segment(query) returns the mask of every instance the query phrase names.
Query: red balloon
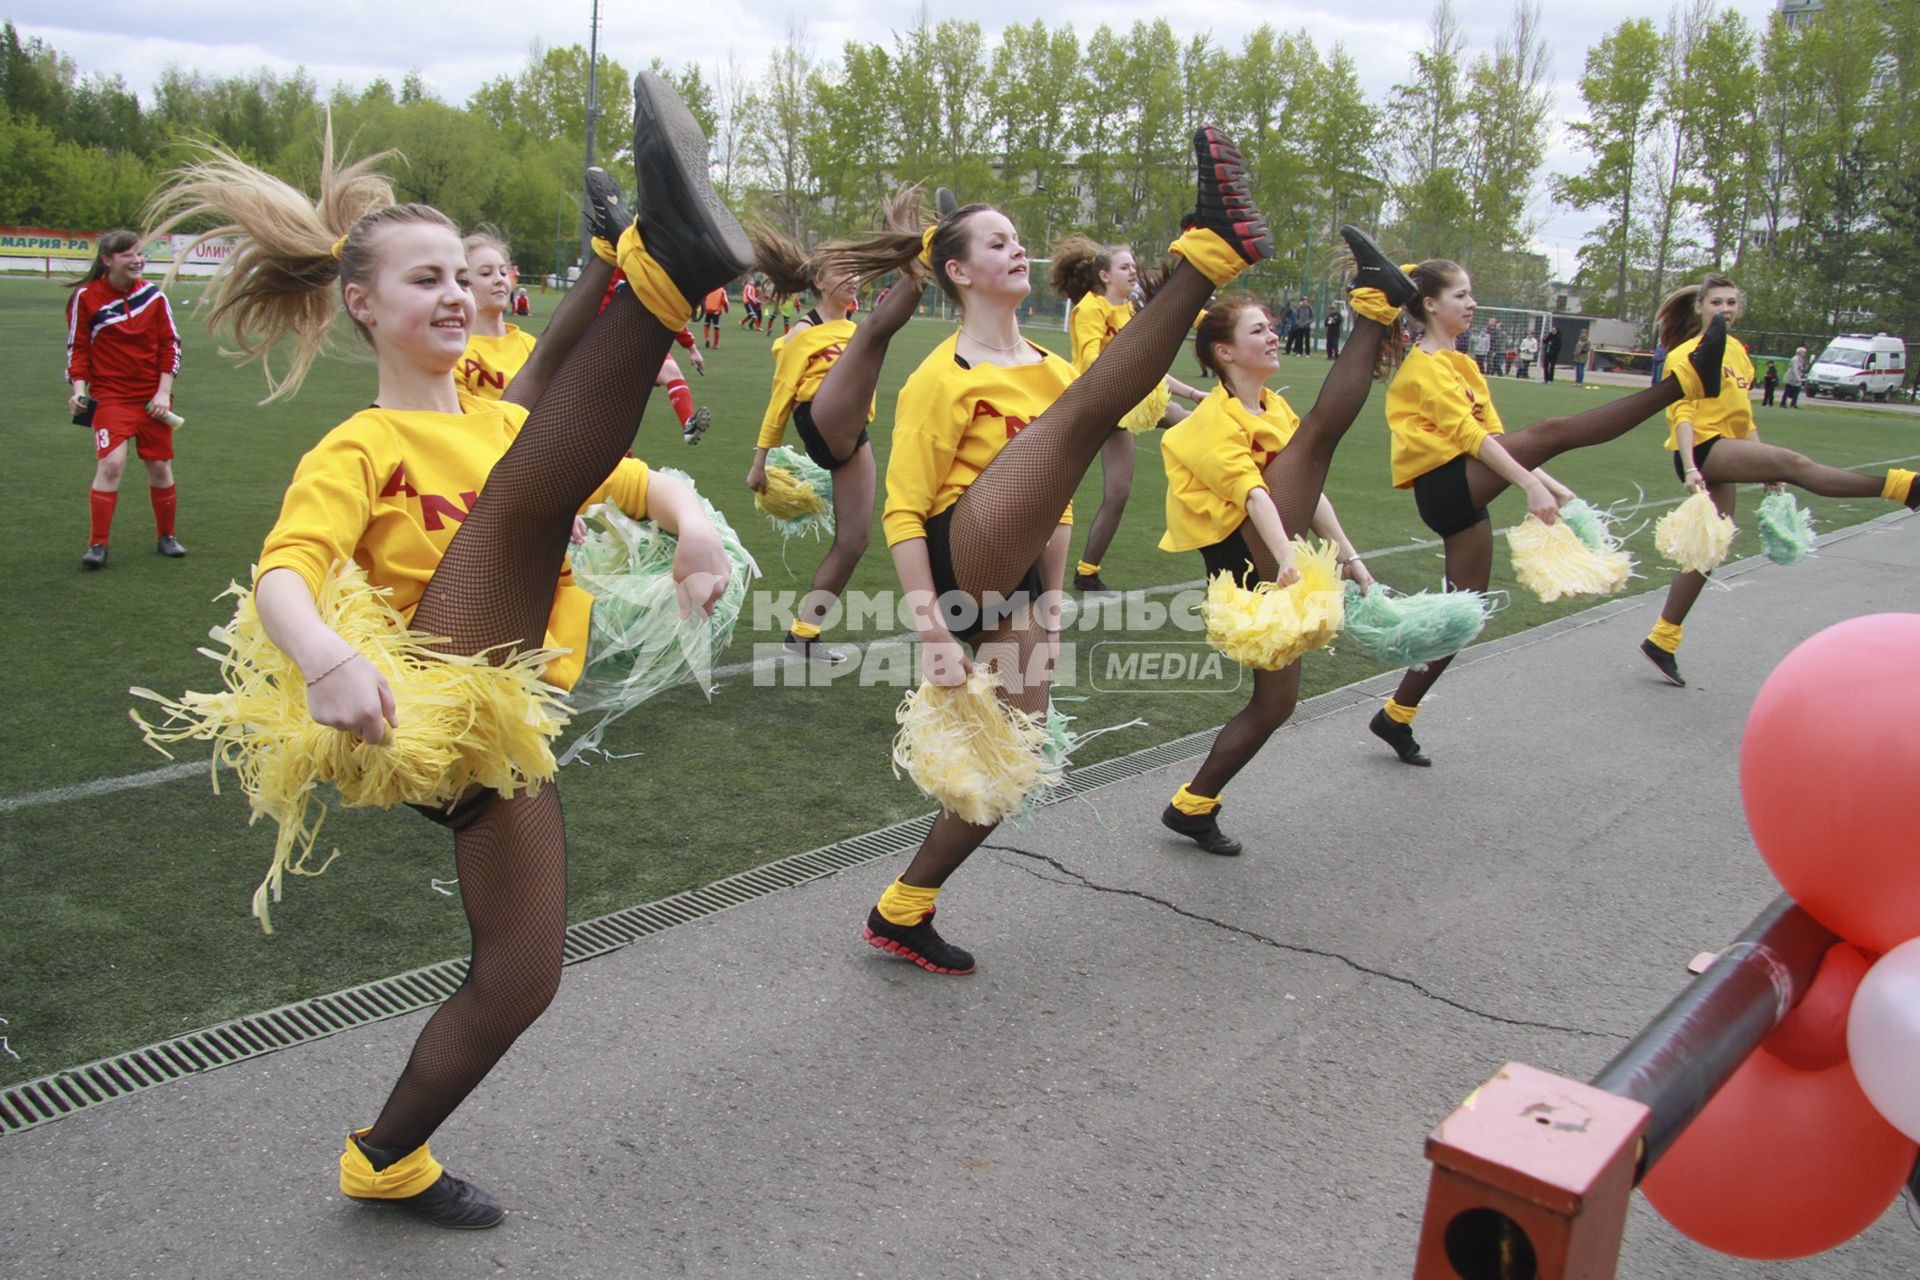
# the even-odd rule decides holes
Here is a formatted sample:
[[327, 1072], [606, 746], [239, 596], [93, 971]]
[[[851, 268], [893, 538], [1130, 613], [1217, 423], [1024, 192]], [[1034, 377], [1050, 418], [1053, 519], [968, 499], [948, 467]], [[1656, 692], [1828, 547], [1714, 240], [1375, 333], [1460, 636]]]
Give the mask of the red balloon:
[[1640, 1187], [1663, 1219], [1697, 1242], [1724, 1253], [1755, 1259], [1794, 1259], [1834, 1248], [1871, 1225], [1898, 1195], [1915, 1160], [1917, 1146], [1879, 1116], [1845, 1064], [1820, 1072], [1799, 1072], [1766, 1053], [1753, 1053], [1644, 1179]]
[[1920, 857], [1914, 857], [1914, 802], [1920, 789], [1920, 614], [1879, 614], [1856, 618], [1826, 629], [1801, 644], [1779, 664], [1764, 684], [1748, 718], [1741, 750], [1741, 790], [1750, 827], [1761, 854], [1786, 891], [1822, 924], [1870, 952], [1882, 953], [1920, 934]]
[[1830, 947], [1804, 997], [1760, 1046], [1786, 1064], [1802, 1071], [1820, 1071], [1848, 1061], [1847, 1027], [1854, 995], [1875, 959], [1849, 943], [1841, 942]]

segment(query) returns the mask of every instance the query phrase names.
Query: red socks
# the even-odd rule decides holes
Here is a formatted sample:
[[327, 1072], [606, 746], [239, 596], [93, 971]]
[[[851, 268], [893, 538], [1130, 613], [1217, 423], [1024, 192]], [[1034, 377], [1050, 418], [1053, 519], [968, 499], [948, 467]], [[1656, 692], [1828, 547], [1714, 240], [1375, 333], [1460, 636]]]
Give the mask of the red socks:
[[117, 500], [117, 491], [111, 492], [90, 489], [91, 532], [89, 542], [103, 544], [107, 542]]
[[177, 500], [177, 486], [170, 486], [164, 489], [150, 488], [150, 497], [156, 523], [156, 537], [170, 537], [174, 532]]
[[677, 378], [667, 384], [665, 388], [673, 409], [683, 430], [694, 412], [694, 402], [689, 385], [683, 378]]

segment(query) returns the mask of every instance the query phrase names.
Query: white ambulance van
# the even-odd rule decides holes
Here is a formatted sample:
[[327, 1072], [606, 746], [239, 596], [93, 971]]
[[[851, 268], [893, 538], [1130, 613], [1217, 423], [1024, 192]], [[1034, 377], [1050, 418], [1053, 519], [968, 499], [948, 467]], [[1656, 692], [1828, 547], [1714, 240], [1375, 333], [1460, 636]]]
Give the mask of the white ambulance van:
[[1884, 401], [1903, 385], [1906, 368], [1906, 350], [1901, 338], [1880, 334], [1843, 334], [1835, 337], [1815, 359], [1807, 372], [1804, 390], [1809, 395], [1827, 395], [1842, 399], [1863, 399], [1868, 396]]

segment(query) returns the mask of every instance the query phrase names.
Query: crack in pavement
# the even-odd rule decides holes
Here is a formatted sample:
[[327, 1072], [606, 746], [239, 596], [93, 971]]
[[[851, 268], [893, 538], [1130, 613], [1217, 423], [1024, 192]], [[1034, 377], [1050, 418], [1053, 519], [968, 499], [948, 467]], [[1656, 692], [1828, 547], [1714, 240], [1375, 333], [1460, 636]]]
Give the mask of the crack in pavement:
[[[1475, 1017], [1500, 1024], [1624, 1042], [1631, 1037], [1619, 1033], [1509, 1017], [1469, 1005], [1429, 989], [1417, 980], [1361, 963], [1342, 953], [1285, 941], [1193, 911], [1140, 890], [1100, 884], [1047, 855], [1005, 845], [986, 844], [981, 847], [1012, 854], [1047, 865], [1079, 885], [1098, 892], [1134, 898], [1162, 907], [1186, 918], [1235, 934], [1278, 950], [1336, 961], [1356, 972], [1409, 988], [1426, 998]], [[1064, 883], [1022, 866], [1028, 874], [1052, 883]]]

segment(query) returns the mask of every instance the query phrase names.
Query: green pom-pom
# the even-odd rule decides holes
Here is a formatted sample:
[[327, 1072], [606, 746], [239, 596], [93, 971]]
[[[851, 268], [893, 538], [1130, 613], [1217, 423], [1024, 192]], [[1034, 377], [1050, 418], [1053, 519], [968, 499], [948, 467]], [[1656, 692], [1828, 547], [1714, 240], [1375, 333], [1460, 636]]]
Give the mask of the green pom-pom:
[[783, 446], [770, 452], [765, 463], [768, 474], [767, 489], [756, 496], [756, 505], [767, 517], [784, 541], [801, 536], [832, 537], [835, 531], [832, 475], [801, 452]]
[[1346, 583], [1345, 615], [1341, 635], [1363, 654], [1390, 665], [1423, 668], [1429, 662], [1458, 652], [1478, 636], [1493, 608], [1490, 599], [1482, 593], [1462, 590], [1398, 595], [1378, 584], [1363, 594], [1354, 582]]
[[[586, 511], [587, 541], [570, 549], [576, 583], [596, 599], [591, 615], [586, 664], [568, 699], [582, 731], [561, 756], [562, 764], [597, 746], [607, 727], [618, 717], [666, 689], [691, 680], [708, 689], [715, 658], [726, 649], [758, 567], [724, 516], [702, 497], [701, 504], [734, 569], [712, 615], [681, 619], [672, 569], [678, 539], [650, 520], [635, 521], [610, 504], [600, 503]], [[662, 468], [658, 474], [675, 476], [692, 487], [691, 477]]]
[[1799, 504], [1791, 494], [1783, 491], [1768, 494], [1759, 504], [1756, 514], [1763, 550], [1769, 559], [1780, 565], [1795, 564], [1812, 553], [1815, 538], [1810, 511]]
[[1559, 516], [1585, 545], [1597, 554], [1605, 555], [1620, 547], [1620, 541], [1612, 532], [1612, 517], [1606, 512], [1594, 507], [1583, 499], [1574, 498], [1560, 507]]

